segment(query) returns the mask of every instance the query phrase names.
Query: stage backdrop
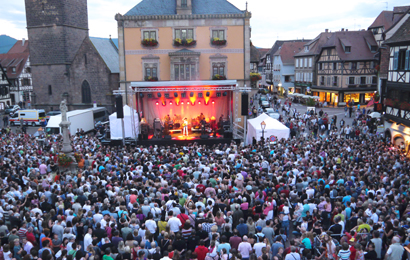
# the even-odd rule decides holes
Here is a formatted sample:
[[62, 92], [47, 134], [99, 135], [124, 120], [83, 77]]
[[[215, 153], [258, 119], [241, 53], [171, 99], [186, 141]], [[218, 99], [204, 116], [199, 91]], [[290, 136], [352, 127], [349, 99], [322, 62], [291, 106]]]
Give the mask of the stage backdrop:
[[[154, 98], [144, 98], [143, 103], [143, 114], [151, 128], [152, 126], [154, 118], [160, 118], [162, 121], [168, 113], [172, 120], [175, 114], [178, 115], [181, 119], [188, 118], [190, 124], [192, 118], [196, 118], [201, 113], [203, 113], [205, 117], [210, 119], [213, 115], [218, 122], [220, 116], [223, 115], [224, 120], [228, 118], [228, 114], [229, 108], [228, 103], [229, 101], [228, 96], [223, 96], [219, 97], [210, 97], [208, 101], [208, 105], [205, 104], [205, 98], [171, 98], [166, 99], [164, 98], [160, 99]], [[163, 102], [167, 102], [164, 107]], [[175, 104], [179, 101], [179, 105]], [[158, 102], [158, 105], [155, 103]], [[169, 103], [172, 102], [172, 105]], [[191, 104], [194, 102], [194, 105]]]

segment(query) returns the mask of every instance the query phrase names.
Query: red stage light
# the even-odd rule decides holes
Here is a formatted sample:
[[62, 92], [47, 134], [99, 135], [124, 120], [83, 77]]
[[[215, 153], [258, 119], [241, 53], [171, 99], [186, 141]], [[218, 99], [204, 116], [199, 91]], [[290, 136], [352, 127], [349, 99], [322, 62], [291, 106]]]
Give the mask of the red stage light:
[[182, 100], [181, 102], [182, 106], [184, 103]]
[[198, 101], [199, 106], [201, 103], [201, 101]]
[[213, 99], [212, 104], [215, 104], [215, 101]]
[[158, 100], [156, 103], [157, 107], [159, 104]]
[[170, 103], [171, 106], [173, 104], [171, 100]]
[[187, 104], [189, 105], [190, 103], [188, 100]]

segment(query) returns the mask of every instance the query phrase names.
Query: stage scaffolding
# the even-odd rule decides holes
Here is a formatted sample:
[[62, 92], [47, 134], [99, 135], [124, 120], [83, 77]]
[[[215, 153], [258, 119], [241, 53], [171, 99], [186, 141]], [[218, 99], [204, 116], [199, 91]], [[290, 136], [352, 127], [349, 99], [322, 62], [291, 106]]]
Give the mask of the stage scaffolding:
[[[223, 80], [219, 81], [181, 81], [175, 82], [171, 81], [145, 82], [131, 82], [131, 86], [128, 87], [128, 90], [114, 90], [113, 95], [120, 95], [127, 99], [127, 103], [132, 109], [137, 111], [139, 119], [141, 119], [142, 109], [139, 105], [140, 103], [140, 93], [167, 92], [200, 92], [209, 90], [218, 91], [230, 91], [238, 93], [239, 92], [245, 93], [249, 92], [253, 89], [245, 86], [243, 87], [239, 87], [236, 80]], [[235, 105], [230, 107], [229, 118], [235, 138], [245, 140], [246, 124], [246, 118], [244, 123], [245, 129], [239, 126], [233, 119], [233, 110], [235, 110], [235, 114], [238, 114], [238, 97], [236, 97], [234, 101]], [[140, 129], [138, 130], [132, 126], [135, 142], [137, 140]], [[131, 121], [132, 125], [135, 126], [136, 118], [132, 112]], [[233, 97], [230, 95], [229, 103], [231, 103]]]

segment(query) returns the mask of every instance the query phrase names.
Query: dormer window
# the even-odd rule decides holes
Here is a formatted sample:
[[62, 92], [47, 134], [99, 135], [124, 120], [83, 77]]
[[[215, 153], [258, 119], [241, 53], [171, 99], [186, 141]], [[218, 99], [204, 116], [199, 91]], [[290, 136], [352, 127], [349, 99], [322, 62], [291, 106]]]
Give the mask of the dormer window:
[[182, 8], [186, 8], [187, 6], [187, 0], [181, 0], [181, 6]]
[[349, 46], [345, 46], [344, 50], [345, 48], [345, 53], [350, 53], [351, 51], [351, 47]]
[[374, 46], [371, 46], [370, 50], [371, 48], [371, 52], [376, 52], [377, 50], [377, 46], [373, 45]]
[[309, 46], [305, 46], [304, 49], [305, 52], [308, 52], [309, 50]]
[[12, 67], [12, 73], [16, 73], [16, 68], [14, 67]]

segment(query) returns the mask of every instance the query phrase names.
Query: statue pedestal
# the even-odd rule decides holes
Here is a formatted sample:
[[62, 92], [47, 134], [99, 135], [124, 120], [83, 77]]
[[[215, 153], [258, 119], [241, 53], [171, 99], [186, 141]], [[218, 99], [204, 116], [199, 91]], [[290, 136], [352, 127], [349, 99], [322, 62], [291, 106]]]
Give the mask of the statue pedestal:
[[69, 127], [71, 124], [71, 122], [67, 121], [63, 121], [58, 125], [62, 128], [61, 129], [63, 136], [63, 146], [61, 151], [71, 157], [73, 157], [73, 156], [69, 154], [73, 151], [71, 146], [71, 142], [69, 136]]

